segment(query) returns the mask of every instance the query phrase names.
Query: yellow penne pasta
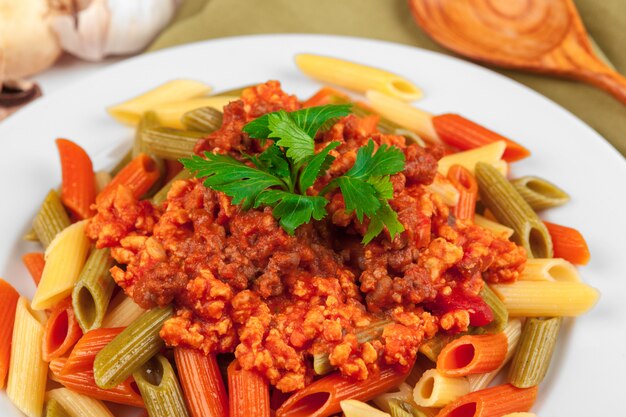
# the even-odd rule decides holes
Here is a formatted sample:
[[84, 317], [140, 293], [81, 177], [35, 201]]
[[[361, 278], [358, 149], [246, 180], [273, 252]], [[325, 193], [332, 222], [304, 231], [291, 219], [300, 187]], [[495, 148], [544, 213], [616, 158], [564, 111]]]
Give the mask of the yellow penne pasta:
[[116, 295], [116, 296], [111, 302], [107, 313], [104, 319], [101, 327], [105, 328], [126, 327], [136, 319], [146, 312], [146, 311], [135, 303], [132, 298], [127, 297], [123, 291]]
[[295, 58], [295, 62], [301, 71], [310, 77], [326, 83], [334, 84], [361, 93], [371, 90], [377, 91], [404, 101], [413, 101], [422, 97], [423, 93], [417, 86], [405, 78], [384, 70], [335, 58], [310, 54], [298, 54]]
[[536, 258], [527, 260], [524, 270], [518, 279], [532, 281], [553, 281], [576, 282], [581, 282], [580, 275], [576, 267], [569, 262], [561, 258]]
[[599, 291], [585, 284], [578, 282], [559, 282], [519, 280], [511, 284], [497, 284], [491, 285], [492, 289], [500, 298], [509, 312], [510, 316], [542, 317], [571, 316], [579, 316], [593, 307], [599, 298]]
[[440, 159], [438, 165], [438, 172], [445, 176], [452, 165], [458, 164], [469, 170], [473, 175], [475, 166], [478, 162], [482, 162], [490, 164], [500, 171], [506, 170], [506, 162], [501, 159], [507, 144], [503, 141], [498, 141], [481, 147], [465, 151], [447, 155]]
[[439, 195], [447, 206], [452, 207], [456, 206], [458, 204], [459, 196], [460, 195], [458, 189], [449, 181], [444, 177], [440, 175], [437, 175], [432, 183], [426, 186], [427, 189], [433, 193]]
[[363, 402], [355, 400], [345, 400], [340, 402], [340, 405], [345, 417], [391, 417], [390, 414], [377, 409]]
[[28, 300], [21, 296], [17, 303], [11, 349], [11, 357], [7, 387], [7, 394], [9, 398], [17, 408], [29, 417], [40, 417], [43, 412], [44, 398], [48, 368], [42, 357], [42, 351], [45, 316], [44, 312], [31, 310]]
[[109, 107], [108, 111], [111, 116], [121, 123], [129, 125], [136, 125], [139, 121], [144, 112], [171, 102], [182, 101], [202, 96], [207, 94], [212, 90], [209, 86], [201, 82], [192, 80], [173, 80], [157, 87], [147, 92], [122, 103]]
[[434, 128], [432, 120], [433, 115], [429, 113], [416, 108], [404, 102], [374, 90], [367, 90], [366, 95], [369, 106], [383, 117], [395, 123], [416, 133], [422, 138], [434, 143], [442, 143]]
[[224, 106], [233, 101], [238, 99], [238, 97], [232, 96], [214, 96], [210, 97], [205, 97], [195, 98], [187, 100], [174, 102], [155, 107], [151, 109], [155, 114], [161, 126], [169, 127], [179, 129], [185, 129], [181, 119], [184, 114], [193, 110], [204, 107], [210, 107], [222, 111]]
[[496, 369], [488, 373], [469, 375], [466, 377], [468, 381], [471, 393], [488, 387], [490, 383], [497, 375], [504, 366], [510, 361], [514, 354], [519, 342], [522, 330], [522, 321], [518, 318], [509, 320], [502, 332], [507, 336], [507, 342], [508, 344], [506, 357], [502, 364]]
[[413, 398], [416, 404], [425, 407], [442, 407], [470, 392], [469, 389], [469, 383], [465, 377], [446, 377], [442, 375], [435, 369], [431, 369], [424, 373], [416, 385], [413, 392]]
[[508, 239], [513, 235], [514, 231], [510, 228], [499, 223], [489, 219], [483, 216], [476, 214], [474, 218], [474, 223], [482, 227], [500, 235]]
[[413, 389], [408, 383], [403, 383], [394, 390], [390, 392], [384, 393], [379, 395], [372, 400], [377, 407], [386, 412], [390, 412], [389, 400], [394, 399], [398, 399], [410, 403], [414, 404], [413, 397]]
[[66, 388], [59, 388], [51, 390], [46, 393], [46, 400], [55, 400], [62, 406], [70, 417], [115, 417], [102, 402], [87, 396], [79, 394]]
[[32, 308], [38, 310], [48, 309], [61, 300], [70, 295], [84, 264], [90, 248], [90, 243], [85, 233], [86, 219], [68, 227], [58, 234], [46, 250], [45, 257], [45, 265], [40, 282], [32, 302]]

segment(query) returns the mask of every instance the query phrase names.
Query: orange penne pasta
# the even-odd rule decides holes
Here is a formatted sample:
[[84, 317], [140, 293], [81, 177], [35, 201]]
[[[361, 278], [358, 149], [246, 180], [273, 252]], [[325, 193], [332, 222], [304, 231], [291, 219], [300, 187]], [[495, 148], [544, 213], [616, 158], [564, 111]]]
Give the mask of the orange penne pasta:
[[75, 219], [82, 220], [91, 217], [94, 213], [90, 206], [95, 202], [96, 190], [95, 177], [92, 162], [87, 153], [79, 146], [73, 142], [65, 139], [57, 139], [56, 142], [60, 157], [62, 172], [62, 176], [61, 199], [66, 208], [71, 212]]
[[118, 186], [123, 185], [130, 189], [135, 198], [139, 199], [145, 194], [160, 177], [160, 173], [154, 160], [146, 154], [141, 153], [124, 167], [101, 192], [97, 197], [97, 201], [101, 201], [107, 198], [117, 190]]
[[444, 114], [433, 117], [433, 125], [437, 134], [443, 142], [461, 150], [467, 150], [477, 148], [498, 141], [506, 141], [506, 148], [503, 155], [503, 159], [508, 162], [512, 162], [520, 160], [530, 156], [530, 151], [521, 145], [499, 134], [469, 120], [458, 114]]
[[228, 377], [229, 403], [230, 417], [270, 417], [270, 409], [269, 386], [268, 381], [256, 372], [243, 370], [236, 359], [229, 366], [227, 371]]
[[490, 372], [499, 367], [505, 359], [508, 348], [508, 339], [504, 333], [496, 333], [498, 334], [476, 335], [466, 335], [452, 341], [443, 348], [438, 357], [436, 367], [438, 372], [445, 376], [454, 377]]
[[67, 374], [62, 372], [65, 367], [66, 358], [57, 358], [50, 362], [51, 379], [61, 384], [72, 391], [100, 400], [106, 401], [138, 407], [144, 407], [144, 402], [137, 390], [133, 379], [129, 378], [120, 384], [110, 389], [101, 389], [96, 384], [92, 370], [81, 371]]
[[184, 392], [189, 411], [193, 417], [228, 417], [229, 412], [227, 395], [219, 368], [214, 354], [208, 356], [201, 352], [194, 349], [176, 347], [174, 353], [180, 382]]
[[449, 404], [440, 411], [437, 417], [500, 417], [513, 412], [520, 412], [529, 411], [536, 399], [538, 386], [524, 389], [517, 388], [509, 384], [505, 384], [470, 393]]
[[460, 165], [452, 165], [448, 171], [447, 176], [450, 181], [459, 192], [459, 199], [457, 204], [454, 209], [453, 213], [456, 218], [465, 220], [474, 218], [478, 191], [478, 186], [476, 180], [469, 170]]
[[371, 375], [368, 379], [361, 381], [355, 381], [345, 378], [338, 373], [334, 373], [316, 381], [291, 396], [276, 412], [276, 417], [327, 417], [341, 412], [340, 401], [350, 399], [366, 402], [383, 393], [399, 385], [403, 382], [411, 368], [405, 372], [401, 372], [391, 367], [386, 367], [381, 370], [379, 375]]
[[586, 241], [580, 232], [576, 229], [544, 221], [552, 240], [554, 253], [554, 258], [562, 258], [574, 264], [581, 265], [585, 265], [589, 262], [590, 254]]
[[9, 368], [11, 347], [11, 342], [17, 302], [19, 298], [19, 293], [7, 282], [0, 278], [0, 389], [5, 388], [6, 379]]
[[53, 308], [44, 329], [43, 345], [42, 352], [43, 360], [47, 362], [55, 358], [65, 355], [76, 343], [82, 337], [82, 331], [78, 322], [75, 316], [70, 298], [63, 300], [63, 301]]
[[84, 371], [92, 370], [96, 355], [117, 336], [122, 332], [123, 328], [102, 328], [92, 330], [83, 335], [78, 341], [72, 350], [67, 360], [61, 373], [67, 374]]
[[326, 86], [321, 88], [318, 92], [301, 104], [304, 108], [308, 107], [323, 106], [321, 105], [333, 104], [333, 97], [338, 97], [345, 100], [349, 100], [349, 96], [344, 93], [331, 87]]
[[32, 278], [36, 285], [38, 285], [41, 279], [41, 278], [45, 264], [44, 254], [40, 252], [35, 252], [31, 253], [28, 253], [22, 256], [23, 265], [24, 264], [28, 270]]

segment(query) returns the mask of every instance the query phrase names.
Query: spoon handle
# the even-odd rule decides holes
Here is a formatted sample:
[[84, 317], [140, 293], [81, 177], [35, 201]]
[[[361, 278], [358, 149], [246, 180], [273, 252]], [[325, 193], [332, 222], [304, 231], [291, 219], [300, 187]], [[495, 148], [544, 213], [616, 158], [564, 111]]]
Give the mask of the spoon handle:
[[581, 71], [577, 74], [580, 79], [586, 82], [604, 90], [613, 95], [613, 96], [624, 104], [626, 104], [626, 77], [611, 69], [607, 66], [603, 71]]

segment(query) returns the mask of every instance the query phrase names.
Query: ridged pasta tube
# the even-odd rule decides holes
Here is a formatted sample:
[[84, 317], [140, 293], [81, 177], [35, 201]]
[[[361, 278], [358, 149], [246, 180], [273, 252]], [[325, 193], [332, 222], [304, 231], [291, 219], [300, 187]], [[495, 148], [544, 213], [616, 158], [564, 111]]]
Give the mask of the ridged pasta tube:
[[187, 417], [189, 416], [178, 380], [174, 371], [168, 360], [163, 355], [158, 355], [150, 360], [133, 373], [133, 377], [141, 393], [145, 403], [146, 408], [150, 417]]
[[533, 176], [526, 176], [510, 181], [525, 201], [530, 205], [533, 210], [537, 211], [553, 207], [560, 206], [568, 202], [570, 198], [568, 194], [555, 185], [544, 179]]

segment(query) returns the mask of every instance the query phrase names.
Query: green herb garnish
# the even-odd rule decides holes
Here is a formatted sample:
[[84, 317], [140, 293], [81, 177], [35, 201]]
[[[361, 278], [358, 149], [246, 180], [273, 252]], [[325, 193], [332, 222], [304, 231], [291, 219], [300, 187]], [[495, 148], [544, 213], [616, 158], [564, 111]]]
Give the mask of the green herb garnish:
[[341, 144], [333, 141], [316, 154], [314, 138], [318, 131], [330, 125], [338, 118], [350, 114], [350, 105], [327, 105], [290, 112], [280, 111], [267, 114], [247, 124], [242, 130], [262, 142], [269, 140], [275, 141], [259, 155], [244, 155], [255, 167], [250, 166], [229, 156], [205, 152], [204, 157], [196, 156], [180, 159], [184, 166], [199, 178], [204, 178], [204, 185], [232, 197], [232, 204], [241, 204], [244, 210], [254, 207], [267, 206], [273, 207], [273, 215], [287, 232], [293, 235], [297, 227], [313, 219], [320, 220], [328, 214], [325, 208], [329, 201], [324, 197], [331, 191], [339, 188], [344, 198], [347, 212], [355, 212], [359, 221], [363, 221], [364, 215], [371, 220], [363, 240], [366, 245], [386, 227], [392, 238], [405, 230], [387, 201], [393, 197], [393, 188], [389, 176], [403, 170], [405, 160], [403, 152], [398, 147], [382, 145], [374, 152], [375, 143], [371, 140], [358, 150], [353, 167], [344, 175], [333, 180], [316, 196], [307, 195], [306, 190], [312, 186], [317, 178], [325, 174], [335, 158], [329, 153]]

